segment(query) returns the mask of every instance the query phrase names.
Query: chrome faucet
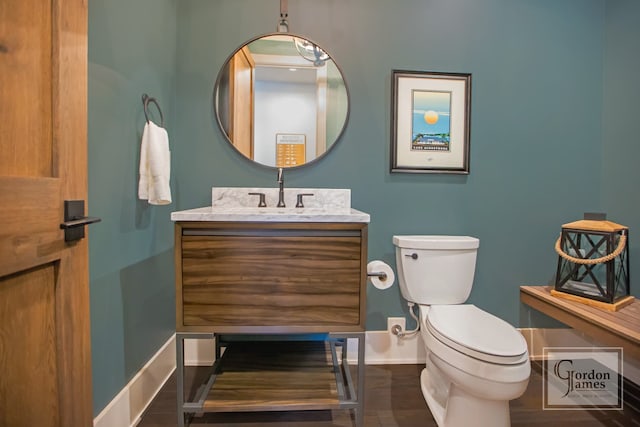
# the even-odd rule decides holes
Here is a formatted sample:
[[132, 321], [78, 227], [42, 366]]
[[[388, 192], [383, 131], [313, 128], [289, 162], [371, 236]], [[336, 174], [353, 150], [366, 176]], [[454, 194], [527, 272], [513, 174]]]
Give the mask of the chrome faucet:
[[284, 183], [283, 168], [278, 168], [278, 170], [277, 181], [279, 185], [279, 198], [278, 202], [277, 207], [286, 207], [284, 200]]

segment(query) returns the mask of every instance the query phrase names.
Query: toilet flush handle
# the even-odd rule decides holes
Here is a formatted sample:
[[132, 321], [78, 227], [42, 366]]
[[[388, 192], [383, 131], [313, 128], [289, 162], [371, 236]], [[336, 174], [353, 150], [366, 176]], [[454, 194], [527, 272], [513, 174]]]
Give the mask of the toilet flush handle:
[[417, 253], [414, 253], [410, 254], [405, 254], [406, 257], [409, 257], [415, 260], [418, 259], [418, 255]]

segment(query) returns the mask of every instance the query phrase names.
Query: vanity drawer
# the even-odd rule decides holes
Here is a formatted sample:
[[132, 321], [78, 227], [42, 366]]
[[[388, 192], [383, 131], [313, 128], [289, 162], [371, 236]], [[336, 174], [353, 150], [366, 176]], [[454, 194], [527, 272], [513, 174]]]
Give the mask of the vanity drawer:
[[182, 317], [176, 320], [185, 328], [210, 326], [212, 330], [231, 332], [304, 332], [346, 330], [356, 331], [362, 329], [364, 324], [362, 302], [364, 296], [363, 279], [363, 237], [360, 231], [338, 230], [228, 230], [185, 231], [181, 240], [181, 292], [180, 296]]

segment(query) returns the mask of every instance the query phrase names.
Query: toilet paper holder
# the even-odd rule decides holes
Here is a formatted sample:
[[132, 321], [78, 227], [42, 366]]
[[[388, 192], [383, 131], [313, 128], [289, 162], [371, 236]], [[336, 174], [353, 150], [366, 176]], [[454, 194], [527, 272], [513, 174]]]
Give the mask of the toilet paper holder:
[[369, 277], [378, 277], [382, 280], [386, 280], [387, 278], [387, 274], [384, 272], [371, 272], [366, 274]]
[[395, 279], [395, 275], [393, 271], [389, 265], [384, 262], [380, 260], [372, 260], [367, 265], [367, 278], [372, 284], [375, 287], [382, 290], [386, 289], [392, 286]]

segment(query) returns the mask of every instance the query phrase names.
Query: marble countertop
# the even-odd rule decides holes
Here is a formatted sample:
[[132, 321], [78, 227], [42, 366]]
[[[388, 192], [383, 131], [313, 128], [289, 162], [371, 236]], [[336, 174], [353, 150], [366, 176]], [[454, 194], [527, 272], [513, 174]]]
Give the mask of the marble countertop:
[[370, 223], [370, 215], [352, 208], [339, 209], [305, 208], [285, 208], [267, 207], [263, 208], [206, 206], [200, 208], [171, 212], [171, 221], [229, 221], [252, 222], [353, 222]]
[[[268, 208], [275, 208], [279, 200], [279, 188], [239, 187], [212, 187], [212, 206], [218, 208], [250, 208], [257, 207], [259, 199], [256, 194], [263, 194]], [[351, 195], [350, 189], [301, 188], [286, 188], [282, 190], [286, 207], [294, 207], [297, 203], [297, 196], [301, 194], [306, 195], [304, 198], [304, 207], [328, 210], [349, 210]]]

